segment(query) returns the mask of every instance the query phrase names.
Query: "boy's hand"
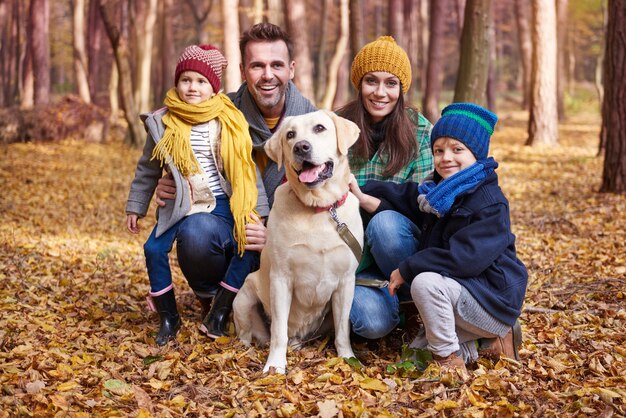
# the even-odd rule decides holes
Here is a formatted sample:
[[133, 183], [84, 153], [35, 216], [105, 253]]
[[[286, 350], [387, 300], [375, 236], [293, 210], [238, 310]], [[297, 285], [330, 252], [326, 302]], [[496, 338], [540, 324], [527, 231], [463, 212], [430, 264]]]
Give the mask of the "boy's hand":
[[405, 282], [399, 271], [399, 269], [395, 269], [391, 274], [388, 287], [389, 292], [392, 296], [395, 295], [400, 286], [405, 283]]
[[155, 197], [156, 202], [160, 207], [164, 207], [166, 204], [165, 200], [171, 200], [175, 198], [176, 190], [176, 186], [175, 182], [172, 177], [171, 174], [167, 174], [158, 180], [157, 186], [155, 191], [156, 199]]
[[140, 229], [138, 225], [138, 215], [136, 214], [128, 214], [127, 216], [127, 220], [126, 225], [127, 223], [127, 228], [131, 233], [135, 234], [139, 233]]
[[250, 223], [246, 224], [246, 243], [245, 249], [255, 251], [261, 252], [265, 246], [266, 240], [266, 229], [264, 224], [262, 220], [256, 215], [252, 212], [251, 216], [255, 223]]

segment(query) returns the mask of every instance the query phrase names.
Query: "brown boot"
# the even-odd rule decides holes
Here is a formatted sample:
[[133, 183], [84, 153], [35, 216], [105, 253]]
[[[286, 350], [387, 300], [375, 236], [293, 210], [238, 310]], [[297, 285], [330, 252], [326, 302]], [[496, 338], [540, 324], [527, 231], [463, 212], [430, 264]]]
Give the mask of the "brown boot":
[[437, 355], [433, 353], [432, 355], [433, 361], [439, 365], [442, 370], [455, 370], [463, 374], [467, 374], [467, 371], [464, 360], [460, 357], [458, 357], [454, 352], [446, 357], [442, 357]]
[[521, 344], [521, 327], [518, 320], [515, 324], [504, 337], [499, 337], [488, 339], [482, 339], [480, 345], [479, 356], [491, 359], [495, 361], [499, 360], [501, 355], [511, 359], [520, 360], [518, 349]]

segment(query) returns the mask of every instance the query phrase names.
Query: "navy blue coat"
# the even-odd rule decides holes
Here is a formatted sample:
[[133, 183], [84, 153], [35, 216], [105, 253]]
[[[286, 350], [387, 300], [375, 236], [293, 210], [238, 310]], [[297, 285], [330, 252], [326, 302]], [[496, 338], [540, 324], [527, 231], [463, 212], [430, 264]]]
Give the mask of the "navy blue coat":
[[399, 264], [399, 270], [404, 280], [410, 283], [419, 273], [434, 272], [454, 279], [467, 289], [486, 311], [503, 322], [512, 326], [520, 315], [527, 285], [528, 274], [524, 264], [516, 257], [515, 236], [511, 231], [508, 201], [499, 187], [497, 174], [493, 173], [474, 188], [458, 196], [448, 213], [440, 218], [432, 214], [421, 212], [418, 205], [418, 184], [410, 182], [402, 184], [380, 181], [371, 181], [362, 187], [363, 192], [382, 199], [377, 211], [394, 210], [408, 217], [421, 229], [418, 252]]

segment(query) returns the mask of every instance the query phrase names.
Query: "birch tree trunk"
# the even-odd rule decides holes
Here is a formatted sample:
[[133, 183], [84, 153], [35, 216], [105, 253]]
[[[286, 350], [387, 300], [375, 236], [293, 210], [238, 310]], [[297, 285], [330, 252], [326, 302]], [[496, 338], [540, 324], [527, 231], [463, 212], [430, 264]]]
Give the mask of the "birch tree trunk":
[[603, 105], [603, 115], [602, 129], [606, 139], [606, 148], [600, 192], [606, 192], [626, 194], [626, 102], [623, 97], [626, 90], [626, 0], [609, 0], [608, 4], [609, 10], [605, 44], [604, 75], [605, 89]]
[[556, 29], [556, 9], [554, 0], [532, 0], [532, 37], [533, 45], [531, 83], [530, 110], [527, 145], [535, 146], [541, 144], [552, 146], [558, 145], [558, 130], [557, 93], [556, 81], [557, 73]]
[[340, 32], [335, 52], [330, 62], [328, 72], [328, 80], [325, 94], [320, 105], [320, 108], [325, 109], [331, 109], [337, 88], [337, 75], [339, 67], [348, 47], [349, 27], [349, 9], [348, 0], [340, 0]]
[[241, 75], [240, 71], [241, 55], [239, 49], [239, 38], [240, 34], [238, 13], [236, 13], [238, 6], [238, 0], [222, 0], [224, 39], [224, 55], [229, 65], [225, 68], [225, 75], [222, 87], [225, 92], [232, 92], [237, 90], [241, 83]]
[[85, 4], [84, 0], [74, 0], [70, 3], [73, 10], [73, 48], [74, 54], [73, 59], [73, 63], [78, 94], [82, 101], [86, 103], [91, 103], [91, 98], [87, 74], [88, 67], [85, 43]]

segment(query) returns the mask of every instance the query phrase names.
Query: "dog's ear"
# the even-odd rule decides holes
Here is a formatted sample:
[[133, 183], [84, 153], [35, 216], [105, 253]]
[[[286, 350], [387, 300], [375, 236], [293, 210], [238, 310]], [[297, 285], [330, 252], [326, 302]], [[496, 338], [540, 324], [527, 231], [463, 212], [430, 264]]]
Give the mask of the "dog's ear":
[[338, 148], [342, 155], [346, 155], [349, 147], [353, 145], [357, 140], [361, 131], [356, 124], [349, 120], [339, 116], [333, 112], [324, 110], [332, 119], [336, 129]]
[[266, 142], [264, 146], [264, 149], [268, 157], [272, 160], [276, 162], [279, 169], [282, 167], [283, 152], [282, 151], [283, 136], [284, 136], [286, 129], [286, 123], [288, 118], [285, 118], [279, 127], [274, 133]]

